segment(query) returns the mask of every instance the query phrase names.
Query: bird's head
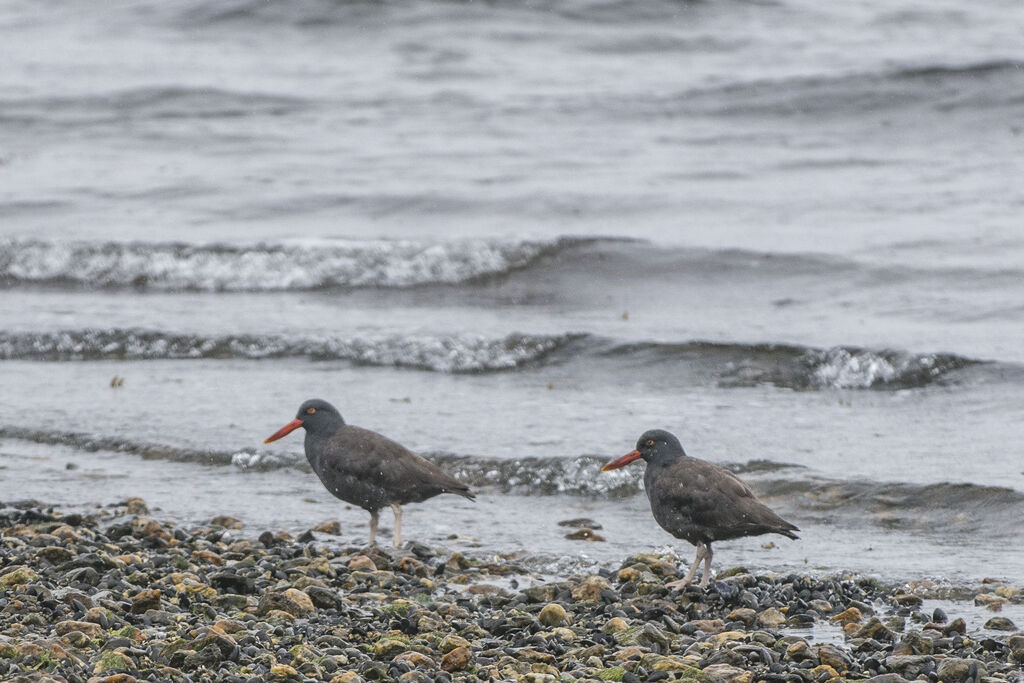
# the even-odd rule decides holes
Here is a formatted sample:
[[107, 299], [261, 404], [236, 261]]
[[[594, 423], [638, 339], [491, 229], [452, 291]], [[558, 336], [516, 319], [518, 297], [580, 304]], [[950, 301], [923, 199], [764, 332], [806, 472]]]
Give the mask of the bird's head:
[[620, 468], [636, 460], [641, 458], [648, 463], [661, 460], [673, 460], [685, 454], [679, 440], [672, 434], [664, 430], [657, 429], [646, 431], [637, 442], [635, 450], [603, 466], [601, 471], [608, 471]]
[[304, 428], [311, 433], [324, 432], [335, 429], [339, 424], [344, 424], [342, 417], [335, 407], [322, 399], [311, 399], [302, 403], [294, 419], [265, 440], [265, 444], [276, 441], [300, 427]]

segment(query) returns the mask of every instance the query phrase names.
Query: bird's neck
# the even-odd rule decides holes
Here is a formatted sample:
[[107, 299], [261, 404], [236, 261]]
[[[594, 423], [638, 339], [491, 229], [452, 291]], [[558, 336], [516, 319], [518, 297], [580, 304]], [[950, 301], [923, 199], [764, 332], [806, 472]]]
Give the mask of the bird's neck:
[[317, 424], [316, 429], [306, 428], [306, 439], [313, 439], [330, 438], [346, 425], [341, 418], [329, 422]]
[[653, 455], [648, 462], [648, 467], [665, 467], [673, 464], [674, 463], [688, 458], [684, 452], [677, 453], [657, 453]]
[[317, 444], [329, 439], [339, 432], [345, 425], [343, 421], [339, 420], [328, 424], [320, 424], [316, 430], [307, 429], [304, 440], [307, 456], [312, 462], [313, 454], [318, 452]]

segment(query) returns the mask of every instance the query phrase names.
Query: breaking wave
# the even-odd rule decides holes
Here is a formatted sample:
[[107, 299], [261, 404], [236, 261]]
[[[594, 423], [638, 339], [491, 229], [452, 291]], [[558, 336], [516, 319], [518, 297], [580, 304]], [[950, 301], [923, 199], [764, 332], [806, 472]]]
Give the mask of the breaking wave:
[[863, 349], [843, 346], [823, 349], [781, 344], [732, 344], [697, 341], [681, 343], [623, 343], [599, 336], [577, 333], [554, 335], [513, 334], [500, 338], [469, 334], [360, 337], [252, 335], [240, 334], [216, 335], [182, 334], [151, 329], [73, 329], [53, 332], [0, 332], [0, 360], [73, 361], [196, 359], [234, 359], [249, 360], [299, 358], [314, 360], [343, 360], [363, 365], [408, 368], [447, 373], [472, 373], [504, 371], [552, 363], [610, 364], [627, 369], [630, 373], [649, 372], [661, 379], [675, 372], [708, 375], [721, 387], [743, 387], [764, 384], [799, 390], [844, 389], [901, 389], [922, 387], [941, 380], [956, 370], [983, 363], [952, 354]]
[[88, 452], [104, 451], [118, 453], [128, 453], [140, 456], [145, 459], [160, 459], [179, 462], [189, 462], [206, 465], [230, 465], [233, 453], [213, 450], [200, 450], [168, 445], [128, 440], [123, 438], [69, 431], [49, 430], [41, 430], [15, 426], [0, 426], [0, 438], [17, 439], [36, 443], [59, 446], [65, 446]]
[[[571, 458], [540, 458], [492, 459], [444, 454], [433, 454], [427, 456], [462, 481], [479, 488], [497, 488], [503, 492], [532, 495], [568, 495], [581, 496], [628, 497], [643, 491], [643, 468], [630, 468], [601, 472], [601, 467], [611, 460], [610, 456], [584, 455]], [[722, 465], [737, 474], [765, 473], [799, 467], [801, 466], [764, 460], [755, 460], [745, 463], [729, 463]]]
[[496, 340], [477, 335], [425, 336], [389, 336], [377, 338], [351, 338], [317, 337], [290, 338], [268, 335], [235, 335], [211, 336], [176, 334], [140, 329], [87, 329], [46, 333], [0, 333], [0, 360], [14, 359], [52, 361], [97, 360], [216, 359], [261, 359], [303, 357], [315, 360], [348, 360], [359, 364], [416, 368], [441, 372], [461, 373], [506, 370], [536, 361], [571, 343], [582, 335], [541, 336], [511, 335]]
[[917, 484], [901, 482], [880, 482], [868, 480], [837, 480], [808, 478], [762, 482], [760, 489], [770, 496], [796, 498], [799, 505], [805, 509], [825, 511], [855, 507], [877, 511], [897, 510], [910, 514], [918, 510], [942, 507], [964, 509], [994, 505], [1018, 505], [1024, 502], [1024, 494], [1008, 487], [985, 486], [968, 483], [951, 483]]
[[[1003, 487], [951, 482], [925, 484], [863, 480], [836, 479], [819, 476], [801, 465], [754, 459], [744, 463], [723, 463], [726, 468], [744, 477], [758, 495], [781, 508], [800, 509], [804, 518], [815, 518], [824, 523], [839, 517], [862, 524], [930, 532], [943, 528], [970, 530], [982, 525], [1013, 520], [1008, 528], [1015, 528], [1024, 493]], [[623, 499], [643, 493], [643, 468], [625, 468], [603, 474], [599, 469], [613, 456], [583, 455], [568, 457], [504, 459], [447, 453], [426, 453], [422, 454], [468, 485], [487, 492], [531, 496], [565, 496]], [[260, 472], [288, 469], [312, 473], [305, 459], [296, 453], [289, 455], [251, 449], [238, 451], [193, 449], [92, 434], [0, 426], [0, 438], [65, 446], [88, 452], [102, 451], [134, 454], [146, 459], [161, 459]]]
[[1024, 271], [1017, 269], [989, 270], [947, 268], [923, 269], [897, 265], [877, 266], [834, 256], [811, 253], [772, 253], [737, 249], [667, 248], [641, 240], [619, 237], [564, 236], [547, 240], [468, 239], [437, 242], [402, 240], [327, 240], [297, 244], [255, 244], [246, 246], [219, 244], [115, 242], [73, 242], [0, 239], [0, 287], [39, 286], [80, 289], [126, 289], [167, 292], [273, 292], [372, 289], [408, 290], [424, 287], [508, 284], [514, 296], [525, 295], [520, 289], [546, 277], [562, 278], [565, 288], [595, 293], [624, 277], [681, 279], [720, 275], [763, 282], [765, 278], [790, 277], [797, 273], [833, 278], [842, 273], [878, 281], [905, 278], [1007, 282], [1016, 283]]
[[738, 83], [686, 92], [675, 99], [687, 111], [719, 115], [759, 115], [763, 116], [851, 114], [925, 107], [944, 111], [959, 108], [1018, 106], [1020, 102], [1019, 87], [1024, 79], [1020, 61], [998, 60], [966, 64], [935, 64], [881, 71], [830, 76], [799, 77]]
[[971, 361], [957, 356], [946, 354], [914, 354], [891, 351], [876, 352], [867, 350], [837, 347], [829, 350], [805, 352], [800, 359], [810, 370], [809, 379], [814, 386], [844, 388], [869, 388], [881, 385], [907, 387], [921, 386], [948, 372], [969, 365]]
[[837, 347], [821, 349], [781, 344], [729, 344], [696, 341], [680, 344], [643, 343], [612, 346], [603, 355], [616, 358], [630, 357], [660, 365], [679, 363], [701, 364], [710, 368], [721, 386], [753, 386], [759, 384], [772, 384], [783, 388], [800, 389], [896, 389], [920, 387], [940, 379], [951, 372], [981, 362], [952, 354], [928, 353], [923, 354], [892, 350], [871, 350], [852, 347]]
[[213, 118], [242, 118], [262, 115], [283, 116], [307, 105], [303, 100], [285, 96], [254, 92], [243, 92], [214, 88], [199, 88], [180, 86], [155, 86], [122, 89], [101, 93], [32, 97], [0, 98], [0, 111], [5, 124], [23, 124], [36, 125], [46, 120], [55, 125], [69, 125], [86, 126], [100, 124], [121, 124], [127, 121], [163, 121], [180, 118], [206, 119]]
[[[612, 456], [584, 455], [567, 458], [529, 458], [506, 459], [445, 453], [423, 453], [422, 455], [470, 486], [523, 495], [557, 495], [626, 497], [642, 492], [642, 470], [638, 468], [601, 473], [601, 468]], [[249, 471], [266, 471], [284, 469], [311, 471], [304, 457], [254, 449], [229, 450], [205, 450], [78, 432], [34, 429], [14, 426], [0, 426], [0, 437], [51, 445], [65, 446], [87, 452], [101, 451], [134, 454], [146, 459], [159, 459], [215, 466], [232, 466]], [[738, 474], [764, 474], [800, 466], [763, 460], [724, 465]]]
[[572, 237], [546, 241], [463, 240], [441, 243], [424, 243], [412, 241], [331, 241], [314, 244], [233, 246], [168, 243], [108, 243], [0, 240], [0, 283], [68, 285], [97, 288], [133, 288], [178, 291], [269, 291], [372, 287], [399, 288], [437, 284], [457, 284], [511, 273], [542, 258], [586, 241]]
[[913, 529], [930, 532], [948, 528], [963, 532], [975, 530], [984, 525], [997, 525], [1020, 537], [1019, 510], [1024, 501], [1024, 494], [1012, 488], [953, 482], [922, 484], [865, 480], [838, 480], [814, 477], [750, 482], [764, 497], [786, 500], [809, 516], [828, 523], [838, 517], [855, 519], [861, 523], [902, 530]]

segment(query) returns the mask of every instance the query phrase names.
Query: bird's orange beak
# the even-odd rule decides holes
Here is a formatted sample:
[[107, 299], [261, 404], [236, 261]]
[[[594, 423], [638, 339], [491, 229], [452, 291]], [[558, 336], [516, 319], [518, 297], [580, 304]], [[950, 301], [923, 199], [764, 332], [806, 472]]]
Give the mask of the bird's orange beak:
[[303, 420], [296, 418], [290, 422], [266, 439], [264, 443], [269, 443], [277, 440], [285, 436], [303, 425]]
[[601, 471], [604, 472], [618, 469], [642, 457], [640, 450], [635, 450], [603, 466]]

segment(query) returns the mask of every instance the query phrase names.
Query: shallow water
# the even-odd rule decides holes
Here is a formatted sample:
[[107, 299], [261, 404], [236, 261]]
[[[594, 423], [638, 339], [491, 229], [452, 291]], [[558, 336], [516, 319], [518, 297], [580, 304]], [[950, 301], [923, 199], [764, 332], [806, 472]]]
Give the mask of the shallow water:
[[[1020, 511], [1024, 496], [1024, 349], [1024, 237], [1020, 230], [1024, 64], [1024, 17], [1010, 1], [977, 7], [951, 3], [822, 7], [811, 3], [594, 2], [422, 3], [413, 8], [386, 2], [69, 4], [58, 14], [18, 0], [0, 9], [6, 67], [0, 77], [0, 498], [89, 506], [139, 494], [183, 522], [232, 513], [254, 528], [302, 529], [337, 516], [348, 540], [366, 536], [366, 515], [331, 500], [304, 465], [299, 437], [261, 445], [307, 397], [328, 398], [353, 424], [376, 429], [436, 460], [480, 489], [476, 506], [450, 496], [409, 508], [406, 537], [500, 553], [528, 549], [556, 561], [614, 563], [630, 552], [671, 546], [687, 561], [693, 552], [654, 525], [635, 470], [601, 475], [600, 464], [627, 451], [648, 427], [669, 428], [693, 455], [732, 467], [804, 534], [800, 542], [762, 537], [716, 547], [716, 566], [863, 572], [891, 579], [1024, 580]], [[568, 541], [557, 521], [583, 515], [602, 523], [603, 544]]]

